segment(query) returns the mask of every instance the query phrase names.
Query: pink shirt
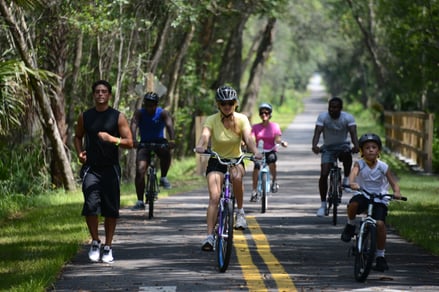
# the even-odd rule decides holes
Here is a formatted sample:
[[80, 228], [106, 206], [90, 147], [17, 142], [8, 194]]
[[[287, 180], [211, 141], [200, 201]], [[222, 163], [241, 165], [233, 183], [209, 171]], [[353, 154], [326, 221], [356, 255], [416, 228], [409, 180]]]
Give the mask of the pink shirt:
[[[253, 125], [252, 128], [252, 133], [256, 138], [256, 145], [258, 144], [259, 140], [263, 139], [264, 143], [264, 150], [271, 150], [275, 145], [275, 138], [277, 135], [281, 136], [282, 134], [281, 130], [278, 124], [273, 122], [269, 122], [267, 126], [265, 126], [261, 123]], [[276, 149], [273, 150], [276, 151]]]

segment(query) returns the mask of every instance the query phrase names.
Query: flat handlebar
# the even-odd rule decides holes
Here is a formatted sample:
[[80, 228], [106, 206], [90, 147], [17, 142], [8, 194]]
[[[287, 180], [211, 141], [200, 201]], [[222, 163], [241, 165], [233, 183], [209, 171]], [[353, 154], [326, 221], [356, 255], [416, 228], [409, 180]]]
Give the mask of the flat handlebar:
[[[392, 194], [378, 194], [369, 192], [366, 190], [361, 188], [357, 190], [357, 191], [362, 194], [365, 194], [372, 198], [377, 198], [379, 199], [388, 198], [392, 200], [398, 200], [407, 201], [407, 197], [401, 196], [401, 198], [397, 198]], [[344, 188], [350, 188], [350, 186], [348, 185], [343, 185]]]

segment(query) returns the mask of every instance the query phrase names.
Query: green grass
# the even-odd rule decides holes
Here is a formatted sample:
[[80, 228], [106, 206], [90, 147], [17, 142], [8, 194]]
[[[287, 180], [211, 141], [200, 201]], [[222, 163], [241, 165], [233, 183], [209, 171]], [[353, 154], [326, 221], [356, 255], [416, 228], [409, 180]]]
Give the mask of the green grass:
[[[67, 194], [61, 191], [35, 196], [9, 195], [2, 195], [0, 202], [0, 291], [45, 291], [55, 280], [64, 264], [74, 256], [85, 242], [89, 240], [89, 235], [83, 218], [80, 214], [83, 200], [81, 189], [75, 192]], [[383, 155], [383, 159], [387, 162], [398, 176], [402, 194], [410, 199], [406, 202], [391, 202], [388, 223], [403, 237], [417, 245], [421, 246], [435, 255], [439, 256], [439, 247], [437, 243], [439, 239], [439, 192], [438, 177], [417, 175], [410, 172], [404, 164], [387, 155]], [[173, 185], [172, 190], [161, 190], [160, 197], [174, 195], [206, 186], [204, 178], [194, 174], [195, 164], [195, 156], [179, 161], [174, 161], [168, 176]], [[121, 205], [126, 206], [133, 205], [136, 199], [133, 182], [122, 186]], [[294, 119], [295, 112], [287, 112], [284, 108], [274, 112], [275, 121], [279, 123], [283, 129]], [[364, 111], [358, 119], [357, 123], [375, 131], [380, 128], [371, 124], [372, 118]], [[180, 180], [178, 174], [186, 174], [185, 180]], [[367, 128], [359, 127], [359, 133], [365, 132]]]

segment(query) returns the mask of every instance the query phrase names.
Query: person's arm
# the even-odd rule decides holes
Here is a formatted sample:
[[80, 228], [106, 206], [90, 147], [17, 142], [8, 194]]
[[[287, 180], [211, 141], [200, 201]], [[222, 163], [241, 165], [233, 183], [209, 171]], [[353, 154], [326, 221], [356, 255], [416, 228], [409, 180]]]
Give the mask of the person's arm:
[[354, 153], [358, 153], [359, 151], [359, 146], [357, 134], [357, 129], [356, 125], [351, 125], [353, 126], [349, 126], [348, 130], [349, 130], [350, 135], [353, 146], [352, 152]]
[[119, 137], [110, 135], [109, 133], [105, 132], [98, 132], [98, 136], [101, 140], [106, 142], [111, 143], [119, 147], [126, 148], [132, 148], [133, 146], [133, 142], [131, 133], [129, 125], [127, 120], [125, 116], [121, 113], [119, 114], [118, 123]]
[[359, 163], [356, 161], [354, 164], [352, 169], [351, 170], [349, 177], [349, 185], [352, 190], [357, 190], [361, 187], [355, 182], [355, 178], [356, 178], [358, 174], [360, 169], [359, 168]]
[[136, 147], [137, 147], [138, 143], [137, 138], [137, 132], [139, 127], [140, 115], [140, 111], [138, 110], [136, 110], [132, 117], [130, 125], [130, 129], [133, 141], [133, 146]]
[[161, 114], [161, 116], [165, 124], [166, 129], [168, 138], [170, 140], [168, 140], [170, 148], [174, 148], [175, 146], [175, 136], [174, 131], [173, 120], [170, 114], [167, 110], [163, 110]]
[[247, 149], [254, 154], [255, 158], [258, 159], [262, 159], [262, 154], [258, 151], [255, 140], [252, 135], [251, 130], [251, 128], [244, 128], [243, 131], [243, 136], [242, 134], [243, 139], [247, 145]]
[[204, 126], [202, 130], [202, 132], [198, 142], [195, 148], [195, 151], [198, 153], [204, 153], [204, 152], [207, 148], [211, 135], [211, 129], [205, 126]]
[[83, 137], [85, 133], [85, 131], [83, 123], [83, 116], [81, 113], [78, 118], [77, 123], [75, 130], [74, 144], [78, 157], [79, 161], [83, 164], [86, 162], [86, 152], [83, 148]]
[[394, 196], [398, 199], [402, 198], [401, 197], [399, 184], [397, 182], [390, 169], [389, 167], [386, 173], [386, 177], [394, 193]]
[[316, 144], [318, 144], [320, 137], [321, 134], [324, 128], [323, 126], [316, 125], [315, 127], [314, 134], [312, 140], [312, 150], [315, 154], [319, 154], [320, 150], [320, 147]]

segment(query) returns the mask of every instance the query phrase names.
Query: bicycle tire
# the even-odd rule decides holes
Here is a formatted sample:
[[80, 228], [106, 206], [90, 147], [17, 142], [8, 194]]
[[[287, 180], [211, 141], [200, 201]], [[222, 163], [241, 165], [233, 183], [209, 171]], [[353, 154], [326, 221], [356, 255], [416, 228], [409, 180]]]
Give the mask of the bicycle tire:
[[267, 185], [267, 174], [266, 172], [262, 172], [261, 175], [261, 213], [265, 213], [267, 209], [268, 205]]
[[233, 214], [233, 200], [229, 200], [228, 202], [224, 204], [224, 208], [221, 213], [219, 219], [216, 237], [215, 247], [215, 251], [217, 260], [218, 270], [223, 273], [227, 270], [230, 260], [233, 247], [233, 225], [234, 221]]
[[356, 281], [360, 282], [364, 282], [367, 278], [369, 274], [373, 264], [375, 256], [376, 246], [376, 228], [373, 224], [367, 223], [363, 223], [364, 232], [361, 235], [361, 225], [360, 228], [360, 234], [357, 236], [356, 245], [354, 269], [354, 274]]
[[341, 196], [340, 194], [341, 176], [339, 168], [337, 171], [334, 171], [332, 179], [333, 179], [332, 186], [332, 196], [333, 212], [333, 216], [332, 221], [334, 226], [338, 225], [337, 224], [338, 211], [339, 199]]
[[148, 174], [147, 180], [148, 182], [147, 199], [148, 197], [148, 218], [151, 219], [154, 217], [154, 206], [156, 187], [156, 183], [157, 183], [155, 174]]
[[328, 216], [330, 212], [330, 210], [333, 205], [333, 201], [334, 185], [333, 180], [334, 182], [334, 174], [333, 170], [330, 170], [330, 173], [328, 177], [328, 183], [327, 200], [326, 198], [327, 203], [325, 213], [326, 216]]

